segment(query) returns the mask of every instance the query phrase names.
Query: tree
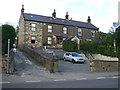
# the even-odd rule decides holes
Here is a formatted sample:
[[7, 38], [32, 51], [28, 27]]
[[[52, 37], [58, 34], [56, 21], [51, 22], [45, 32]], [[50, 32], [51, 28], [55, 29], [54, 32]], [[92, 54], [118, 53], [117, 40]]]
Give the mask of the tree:
[[110, 33], [109, 31], [109, 33], [99, 32], [99, 42], [98, 40], [99, 44], [105, 45], [109, 45], [113, 46], [114, 38], [114, 33]]
[[2, 25], [2, 52], [3, 54], [7, 53], [8, 46], [7, 48], [8, 44], [6, 43], [8, 43], [8, 39], [10, 39], [10, 48], [11, 50], [13, 43], [14, 45], [16, 35], [15, 30], [16, 29], [12, 26], [7, 24], [3, 24], [5, 25]]
[[120, 26], [116, 29], [115, 36], [116, 43], [118, 55], [119, 61], [120, 59]]

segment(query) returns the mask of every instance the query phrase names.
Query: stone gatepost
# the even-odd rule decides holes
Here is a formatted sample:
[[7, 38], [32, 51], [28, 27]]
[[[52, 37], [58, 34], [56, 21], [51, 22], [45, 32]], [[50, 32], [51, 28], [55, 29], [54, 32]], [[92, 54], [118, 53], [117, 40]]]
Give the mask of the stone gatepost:
[[53, 73], [58, 72], [58, 57], [57, 56], [53, 54], [53, 59], [51, 61], [50, 73]]
[[10, 58], [9, 65], [9, 69], [8, 73], [11, 74], [13, 74], [15, 70], [14, 59], [15, 55], [15, 51], [14, 53], [13, 48], [10, 52]]

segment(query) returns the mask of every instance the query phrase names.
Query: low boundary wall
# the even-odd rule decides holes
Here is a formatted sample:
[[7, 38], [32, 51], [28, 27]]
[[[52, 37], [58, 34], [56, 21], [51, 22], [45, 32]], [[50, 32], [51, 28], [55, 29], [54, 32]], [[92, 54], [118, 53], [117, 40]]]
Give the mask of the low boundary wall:
[[8, 55], [6, 54], [1, 57], [0, 58], [0, 71], [1, 69], [0, 73], [4, 73], [13, 74], [15, 70], [14, 61], [15, 52], [11, 49], [10, 53], [9, 62], [8, 59]]
[[58, 71], [58, 61], [56, 57], [54, 55], [53, 59], [48, 59], [47, 57], [40, 54], [36, 52], [32, 49], [28, 47], [24, 47], [22, 50], [32, 58], [40, 63], [40, 65], [44, 66], [48, 72], [49, 71], [51, 73], [59, 72]]
[[0, 57], [0, 71], [1, 69], [0, 73], [7, 73], [7, 64], [8, 58], [7, 54]]
[[99, 60], [91, 60], [90, 63], [90, 71], [96, 72], [103, 71], [116, 71], [120, 70], [119, 64], [120, 66], [120, 61], [113, 61]]

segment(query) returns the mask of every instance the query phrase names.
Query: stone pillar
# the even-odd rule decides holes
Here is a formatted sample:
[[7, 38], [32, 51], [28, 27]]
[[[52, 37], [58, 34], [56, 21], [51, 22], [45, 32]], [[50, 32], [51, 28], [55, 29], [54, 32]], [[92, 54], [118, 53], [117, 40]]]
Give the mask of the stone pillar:
[[55, 54], [54, 56], [53, 54], [53, 58], [51, 62], [50, 73], [54, 73], [58, 71], [58, 59]]
[[15, 53], [12, 49], [10, 53], [10, 57], [9, 68], [9, 74], [13, 74], [15, 69], [14, 66], [15, 68], [14, 63], [14, 61]]

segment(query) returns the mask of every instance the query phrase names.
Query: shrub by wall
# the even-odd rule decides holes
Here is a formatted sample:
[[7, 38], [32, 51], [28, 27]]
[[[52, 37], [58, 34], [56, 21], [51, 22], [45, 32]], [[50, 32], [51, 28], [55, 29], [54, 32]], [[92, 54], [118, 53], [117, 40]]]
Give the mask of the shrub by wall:
[[78, 47], [78, 44], [76, 42], [69, 40], [65, 40], [63, 43], [63, 50], [71, 52], [77, 51]]
[[117, 57], [117, 52], [114, 52], [114, 47], [110, 45], [98, 45], [97, 50], [98, 50], [97, 53], [108, 56]]
[[97, 51], [97, 43], [93, 41], [81, 41], [80, 44], [80, 50], [84, 51], [84, 53], [88, 52], [89, 53], [96, 53]]
[[81, 41], [80, 46], [80, 50], [81, 50], [85, 53], [91, 53], [96, 54], [94, 53], [99, 54], [100, 54], [108, 56], [117, 57], [118, 53], [117, 55], [117, 52], [114, 52], [114, 47], [111, 45], [104, 45], [97, 43], [99, 42], [93, 41]]
[[81, 41], [80, 44], [80, 50], [78, 50], [78, 44], [77, 43], [70, 40], [65, 40], [63, 43], [63, 50], [73, 52], [78, 52], [78, 53], [82, 51], [82, 52], [86, 54], [87, 53], [100, 54], [108, 56], [117, 57], [118, 56], [117, 52], [114, 52], [114, 47], [111, 45], [105, 45], [98, 43], [100, 42], [94, 41]]

